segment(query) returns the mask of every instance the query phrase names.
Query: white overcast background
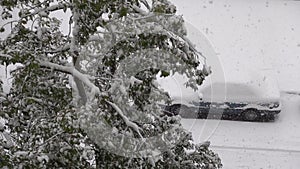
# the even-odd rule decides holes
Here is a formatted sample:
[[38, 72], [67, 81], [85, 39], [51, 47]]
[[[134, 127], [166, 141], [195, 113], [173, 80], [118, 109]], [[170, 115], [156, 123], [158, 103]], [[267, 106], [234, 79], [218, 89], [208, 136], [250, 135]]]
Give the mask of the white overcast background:
[[178, 13], [183, 15], [184, 19], [195, 27], [204, 32], [214, 47], [226, 72], [226, 69], [233, 68], [239, 69], [245, 67], [258, 71], [269, 71], [277, 81], [280, 89], [284, 91], [289, 91], [293, 90], [300, 91], [300, 1], [268, 0], [270, 1], [258, 0], [171, 0], [177, 7]]
[[[204, 33], [215, 48], [221, 63], [225, 70], [233, 68], [237, 70], [245, 67], [257, 71], [266, 71], [271, 72], [273, 78], [278, 82], [279, 88], [283, 91], [299, 91], [300, 85], [300, 1], [271, 0], [267, 1], [261, 0], [186, 0], [170, 0], [177, 6], [178, 14], [182, 14], [187, 22]], [[54, 15], [65, 21], [62, 29], [66, 34], [68, 31], [68, 18], [62, 18], [60, 12]], [[0, 76], [4, 77], [3, 67], [0, 68]], [[0, 20], [2, 26], [4, 21]]]

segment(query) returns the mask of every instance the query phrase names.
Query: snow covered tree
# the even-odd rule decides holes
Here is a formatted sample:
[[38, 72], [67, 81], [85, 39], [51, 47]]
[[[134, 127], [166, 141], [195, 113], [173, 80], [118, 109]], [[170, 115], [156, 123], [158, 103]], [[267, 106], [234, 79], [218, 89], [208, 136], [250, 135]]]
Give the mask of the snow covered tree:
[[[197, 145], [193, 143], [191, 133], [183, 129], [180, 123], [180, 117], [166, 115], [159, 103], [167, 104], [171, 102], [170, 98], [155, 82], [157, 76], [169, 76], [176, 72], [188, 77], [187, 86], [194, 88], [201, 83], [209, 73], [205, 64], [200, 62], [201, 53], [197, 51], [187, 38], [183, 20], [181, 16], [176, 15], [176, 7], [166, 0], [98, 0], [13, 0], [1, 0], [2, 19], [8, 21], [0, 27], [1, 32], [10, 31], [9, 35], [0, 42], [0, 62], [7, 64], [20, 63], [18, 67], [12, 72], [14, 79], [10, 92], [1, 103], [1, 110], [0, 114], [6, 121], [5, 128], [10, 134], [12, 139], [1, 142], [0, 167], [21, 168], [129, 168], [218, 168], [222, 167], [219, 157], [208, 148], [210, 144], [206, 143]], [[65, 15], [69, 22], [69, 34], [64, 34], [61, 30], [61, 22], [54, 14]], [[18, 12], [18, 16], [13, 15]]]

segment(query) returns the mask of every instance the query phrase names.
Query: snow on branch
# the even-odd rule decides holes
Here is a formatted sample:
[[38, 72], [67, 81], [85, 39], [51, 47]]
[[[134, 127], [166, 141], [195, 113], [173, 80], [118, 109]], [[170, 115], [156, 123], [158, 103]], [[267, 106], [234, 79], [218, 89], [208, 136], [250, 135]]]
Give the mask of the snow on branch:
[[6, 59], [12, 59], [12, 56], [8, 55], [9, 54], [5, 54], [1, 52], [0, 53], [0, 57], [2, 57]]
[[149, 13], [143, 10], [137, 6], [135, 5], [130, 6], [137, 12], [140, 13], [140, 14], [145, 16], [149, 14]]
[[42, 103], [41, 104], [44, 102], [42, 101], [44, 100], [33, 97], [27, 97], [28, 100], [32, 100], [38, 103]]
[[[72, 35], [73, 35], [71, 39], [70, 48], [70, 52], [74, 54], [75, 52], [76, 53], [78, 46], [78, 42], [79, 28], [80, 30], [79, 23], [79, 16], [80, 18], [78, 11], [76, 9], [72, 9], [73, 21], [73, 25], [74, 23], [72, 30]], [[75, 53], [74, 57], [76, 56], [77, 57]]]
[[141, 2], [150, 12], [151, 8], [148, 2], [146, 1], [148, 0], [141, 0]]
[[52, 51], [46, 51], [46, 53], [55, 54], [53, 53], [58, 53], [66, 51], [70, 49], [70, 44], [68, 44], [70, 43], [66, 44], [63, 46]]
[[54, 5], [53, 5], [46, 8], [39, 8], [34, 11], [30, 14], [24, 16], [22, 17], [26, 17], [38, 14], [45, 14], [49, 12], [55, 11], [67, 8], [69, 5], [65, 4], [60, 4], [62, 3]]
[[109, 104], [114, 108], [124, 121], [126, 125], [130, 127], [135, 131], [136, 131], [141, 138], [143, 138], [143, 137], [140, 132], [140, 127], [136, 124], [132, 122], [127, 118], [119, 107], [114, 103], [107, 101], [105, 101]]
[[91, 81], [92, 77], [91, 77], [88, 75], [84, 74], [80, 72], [73, 66], [65, 66], [56, 64], [51, 62], [45, 61], [40, 61], [40, 65], [46, 67], [58, 70], [72, 74], [73, 76], [78, 78], [80, 80], [91, 89], [91, 93], [94, 95], [99, 94], [100, 96], [100, 91], [98, 87], [94, 85]]

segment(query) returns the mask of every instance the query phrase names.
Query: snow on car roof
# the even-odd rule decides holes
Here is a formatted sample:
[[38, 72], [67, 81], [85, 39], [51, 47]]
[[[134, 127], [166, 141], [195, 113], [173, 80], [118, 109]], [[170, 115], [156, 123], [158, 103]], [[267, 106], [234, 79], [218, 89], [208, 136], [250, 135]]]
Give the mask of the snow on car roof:
[[276, 82], [270, 77], [259, 72], [248, 69], [243, 68], [233, 69], [228, 69], [228, 67], [224, 73], [225, 77], [225, 81], [217, 81], [217, 80], [213, 82], [208, 80], [204, 82], [204, 84], [200, 87], [200, 91], [203, 95], [203, 100], [220, 101], [227, 101], [236, 102], [240, 101], [255, 102], [277, 100], [280, 98], [280, 93]]
[[199, 90], [195, 91], [192, 89], [185, 86], [185, 82], [187, 81], [187, 78], [183, 76], [176, 73], [172, 76], [164, 78], [158, 78], [157, 81], [161, 88], [167, 92], [168, 92], [173, 101], [173, 104], [183, 104], [193, 106], [193, 102], [199, 102], [201, 98], [205, 101], [216, 102], [260, 102], [279, 101], [280, 93], [276, 82], [272, 80], [273, 79], [266, 75], [261, 75], [260, 73], [246, 69], [232, 70], [227, 69], [225, 73], [224, 71], [225, 79], [218, 80], [218, 78], [211, 78], [215, 75], [213, 73], [207, 77], [203, 84], [204, 85], [199, 86]]

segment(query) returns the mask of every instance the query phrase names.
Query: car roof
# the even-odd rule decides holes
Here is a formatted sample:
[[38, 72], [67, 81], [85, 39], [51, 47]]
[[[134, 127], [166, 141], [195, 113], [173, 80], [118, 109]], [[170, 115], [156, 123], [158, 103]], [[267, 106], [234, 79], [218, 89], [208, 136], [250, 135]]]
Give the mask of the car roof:
[[165, 91], [167, 91], [171, 97], [174, 103], [179, 104], [183, 104], [192, 105], [191, 103], [199, 102], [201, 98], [203, 101], [216, 102], [262, 102], [279, 101], [280, 97], [280, 93], [278, 88], [276, 84], [268, 76], [264, 76], [256, 72], [246, 71], [238, 71], [236, 72], [231, 72], [225, 75], [225, 79], [219, 81], [218, 82], [219, 78], [212, 78], [213, 74], [212, 74], [206, 78], [202, 85], [198, 87], [199, 89], [198, 91], [194, 91], [194, 90], [185, 86], [185, 82], [187, 81], [187, 78], [183, 76], [178, 74], [162, 79], [159, 83]]

